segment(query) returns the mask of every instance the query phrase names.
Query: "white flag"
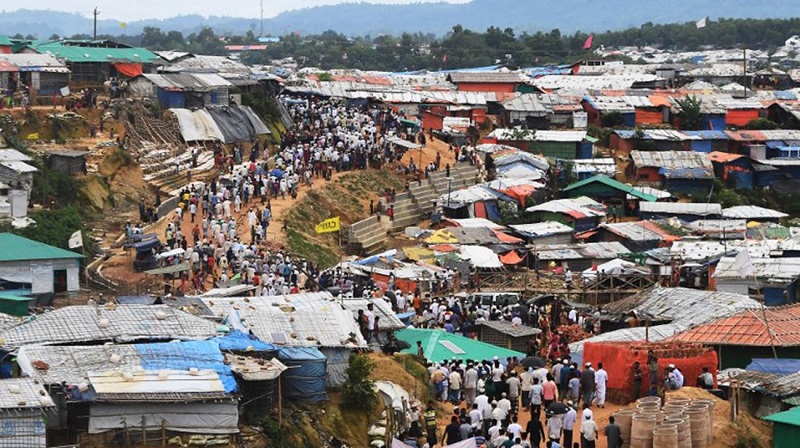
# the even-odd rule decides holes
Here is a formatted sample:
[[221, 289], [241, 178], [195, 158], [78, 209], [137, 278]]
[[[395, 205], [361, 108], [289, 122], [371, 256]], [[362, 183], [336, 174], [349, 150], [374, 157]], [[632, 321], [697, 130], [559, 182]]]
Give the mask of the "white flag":
[[705, 28], [707, 25], [707, 17], [704, 17], [704, 18], [696, 22], [696, 28], [698, 29]]
[[736, 269], [740, 276], [745, 277], [750, 277], [753, 273], [753, 268], [752, 261], [750, 257], [749, 252], [747, 248], [742, 248], [739, 252], [735, 258], [733, 267]]
[[71, 250], [72, 249], [80, 247], [83, 247], [82, 232], [79, 230], [72, 234], [68, 242], [68, 246]]

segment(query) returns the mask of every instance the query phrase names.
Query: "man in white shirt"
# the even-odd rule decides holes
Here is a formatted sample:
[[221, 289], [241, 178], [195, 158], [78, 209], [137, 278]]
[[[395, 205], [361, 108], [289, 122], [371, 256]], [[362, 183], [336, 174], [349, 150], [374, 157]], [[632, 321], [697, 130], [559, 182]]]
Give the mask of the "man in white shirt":
[[461, 374], [457, 370], [453, 369], [453, 371], [449, 375], [449, 399], [453, 404], [457, 406], [460, 402], [460, 390], [462, 385], [462, 381]]
[[470, 424], [473, 430], [481, 429], [481, 423], [483, 419], [483, 415], [477, 403], [472, 405], [472, 408], [468, 415], [470, 419]]
[[593, 415], [590, 413], [584, 412], [584, 418], [581, 424], [581, 446], [585, 448], [594, 448], [597, 436], [599, 429], [596, 424], [592, 419]]
[[368, 333], [367, 342], [369, 343], [373, 339], [375, 326], [375, 320], [374, 305], [371, 303], [369, 303], [365, 312], [368, 320], [368, 326], [367, 324]]
[[522, 405], [524, 410], [529, 410], [530, 402], [530, 392], [533, 382], [533, 368], [529, 368], [520, 375], [521, 387], [521, 391]]
[[502, 411], [501, 420], [507, 423], [507, 419], [510, 412], [512, 408], [511, 401], [507, 397], [507, 393], [502, 393], [501, 398], [498, 402], [497, 408]]
[[475, 401], [476, 397], [477, 386], [478, 380], [478, 373], [473, 364], [470, 362], [467, 369], [464, 374], [464, 397], [467, 403], [467, 407], [471, 407]]
[[518, 417], [515, 415], [511, 415], [511, 424], [509, 424], [507, 428], [507, 432], [512, 433], [513, 437], [511, 438], [516, 439], [521, 437], [522, 427], [518, 422]]
[[673, 364], [673, 372], [675, 376], [678, 388], [680, 388], [684, 386], [684, 380], [685, 380], [684, 376], [680, 370], [676, 367]]
[[602, 361], [598, 365], [598, 369], [595, 373], [595, 401], [598, 407], [604, 408], [604, 405], [606, 397], [606, 389], [608, 378], [607, 371], [604, 370]]
[[480, 411], [482, 415], [481, 419], [483, 424], [484, 433], [488, 433], [488, 429], [492, 419], [492, 407], [490, 403], [489, 398], [485, 393], [484, 389], [480, 389], [480, 394], [475, 398], [475, 402], [474, 404], [478, 406], [478, 410]]
[[[501, 425], [500, 420], [496, 419], [492, 419], [494, 420], [494, 424], [489, 428], [488, 433], [488, 438], [490, 442], [494, 442], [498, 437], [501, 431]], [[493, 402], [493, 405], [496, 406], [496, 402]], [[494, 409], [492, 412], [494, 413]]]
[[573, 406], [572, 401], [568, 401], [569, 410], [563, 417], [562, 424], [563, 422], [563, 445], [570, 447], [572, 446], [573, 432], [574, 427], [577, 417], [577, 412]]
[[511, 403], [511, 412], [515, 414], [517, 413], [519, 405], [519, 397], [521, 389], [521, 383], [518, 377], [516, 371], [512, 370], [510, 373], [510, 377], [506, 380], [506, 382], [508, 389], [508, 398]]
[[573, 308], [569, 311], [568, 316], [569, 321], [573, 324], [576, 324], [577, 322], [577, 312], [575, 308]]

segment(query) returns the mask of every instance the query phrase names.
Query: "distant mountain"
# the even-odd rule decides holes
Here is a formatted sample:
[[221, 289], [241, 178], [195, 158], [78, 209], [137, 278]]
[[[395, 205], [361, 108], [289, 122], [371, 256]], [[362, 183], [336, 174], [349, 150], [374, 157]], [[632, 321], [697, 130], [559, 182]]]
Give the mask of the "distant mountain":
[[[330, 30], [353, 36], [418, 32], [443, 34], [459, 23], [465, 28], [482, 31], [493, 25], [502, 28], [510, 27], [519, 32], [549, 31], [557, 27], [563, 33], [616, 30], [631, 27], [637, 27], [647, 22], [664, 23], [695, 21], [707, 16], [713, 20], [719, 17], [734, 18], [786, 18], [800, 15], [797, 0], [770, 0], [767, 7], [751, 0], [673, 0], [669, 2], [646, 0], [475, 0], [465, 4], [434, 3], [392, 4], [349, 3], [293, 10], [265, 20], [265, 34], [282, 35], [297, 32], [304, 34], [315, 34]], [[0, 34], [31, 34], [44, 38], [54, 35], [92, 34], [92, 19], [77, 14], [52, 11], [21, 10], [0, 13]], [[210, 25], [219, 34], [231, 33], [242, 34], [249, 30], [259, 33], [260, 27], [259, 18], [209, 17], [186, 15], [162, 20], [145, 20], [129, 22], [123, 32], [119, 21], [106, 19], [98, 21], [98, 34], [140, 34], [144, 26], [154, 26], [166, 30], [176, 30], [188, 34]]]

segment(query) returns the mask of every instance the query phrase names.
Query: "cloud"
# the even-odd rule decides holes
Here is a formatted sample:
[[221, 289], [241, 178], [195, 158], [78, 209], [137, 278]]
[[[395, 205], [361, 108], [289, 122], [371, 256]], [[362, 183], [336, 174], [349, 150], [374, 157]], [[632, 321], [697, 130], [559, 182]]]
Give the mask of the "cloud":
[[[236, 0], [232, 2], [222, 2], [218, 0], [140, 0], [124, 2], [104, 0], [71, 0], [67, 2], [60, 0], [26, 0], [24, 5], [18, 5], [27, 9], [39, 9], [77, 13], [90, 18], [95, 5], [100, 12], [100, 19], [115, 19], [123, 21], [133, 21], [143, 19], [162, 19], [182, 15], [192, 14], [256, 18], [260, 16], [260, 0]], [[264, 17], [272, 17], [282, 12], [290, 10], [331, 4], [348, 3], [342, 0], [264, 0]], [[369, 3], [411, 3], [440, 0], [369, 0]], [[452, 3], [464, 3], [470, 0], [443, 0]], [[2, 8], [6, 11], [12, 11], [19, 8]]]

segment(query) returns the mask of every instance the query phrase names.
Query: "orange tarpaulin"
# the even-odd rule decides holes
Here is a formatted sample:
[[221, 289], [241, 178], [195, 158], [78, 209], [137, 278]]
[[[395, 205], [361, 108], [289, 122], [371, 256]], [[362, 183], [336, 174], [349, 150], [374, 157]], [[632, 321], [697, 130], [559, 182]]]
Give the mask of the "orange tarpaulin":
[[537, 189], [532, 185], [519, 185], [507, 189], [502, 191], [505, 194], [513, 198], [518, 201], [521, 205], [525, 205], [525, 201], [527, 197], [531, 196]]
[[518, 264], [523, 261], [523, 258], [519, 256], [514, 249], [506, 254], [498, 257], [503, 264], [510, 265], [514, 265]]
[[654, 111], [642, 109], [636, 109], [636, 124], [663, 124], [663, 115], [661, 111]]
[[492, 229], [492, 230], [497, 237], [501, 243], [512, 244], [518, 244], [524, 242], [521, 239], [514, 237], [503, 232], [498, 230]]
[[751, 121], [759, 118], [759, 111], [754, 109], [743, 109], [739, 110], [728, 110], [726, 117], [726, 124], [736, 126], [745, 126]]
[[142, 64], [138, 63], [112, 63], [113, 66], [120, 75], [131, 78], [141, 75], [143, 73]]

